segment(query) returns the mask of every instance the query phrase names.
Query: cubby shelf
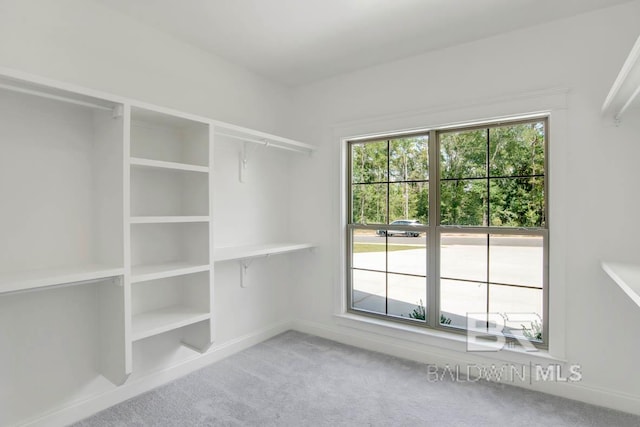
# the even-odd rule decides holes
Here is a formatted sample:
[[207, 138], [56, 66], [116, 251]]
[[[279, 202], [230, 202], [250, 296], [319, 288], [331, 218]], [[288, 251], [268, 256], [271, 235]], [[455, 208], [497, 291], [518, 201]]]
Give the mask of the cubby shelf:
[[134, 315], [132, 321], [132, 326], [133, 342], [176, 329], [210, 319], [211, 316], [209, 312], [191, 307], [177, 305]]
[[602, 262], [601, 264], [603, 269], [613, 280], [628, 296], [636, 304], [640, 307], [640, 265], [611, 262]]
[[219, 262], [233, 260], [239, 260], [265, 256], [280, 254], [314, 248], [314, 245], [310, 243], [273, 243], [269, 244], [252, 245], [229, 247], [222, 247], [214, 249], [214, 261]]
[[209, 167], [175, 162], [164, 161], [140, 158], [132, 157], [130, 160], [130, 165], [133, 167], [145, 168], [160, 169], [166, 169], [182, 171], [194, 172], [209, 173]]
[[207, 271], [211, 268], [208, 264], [201, 264], [182, 262], [173, 262], [171, 263], [165, 263], [150, 265], [141, 265], [132, 267], [132, 273], [131, 282], [133, 283], [145, 281], [165, 278]]
[[130, 218], [130, 224], [146, 224], [169, 223], [183, 223], [206, 222], [210, 222], [210, 216], [138, 216]]
[[87, 265], [82, 266], [62, 268], [35, 270], [0, 274], [0, 294], [30, 290], [97, 280], [124, 275], [124, 269], [119, 267], [113, 267], [98, 265]]

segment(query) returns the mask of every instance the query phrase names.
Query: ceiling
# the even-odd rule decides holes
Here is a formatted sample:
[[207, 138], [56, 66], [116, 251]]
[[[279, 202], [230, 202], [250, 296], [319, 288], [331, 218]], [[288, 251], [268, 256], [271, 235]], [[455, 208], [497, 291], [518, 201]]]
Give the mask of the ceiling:
[[288, 86], [297, 86], [358, 69], [542, 23], [626, 2], [631, 0], [179, 0], [96, 0], [108, 7], [122, 12], [198, 47]]

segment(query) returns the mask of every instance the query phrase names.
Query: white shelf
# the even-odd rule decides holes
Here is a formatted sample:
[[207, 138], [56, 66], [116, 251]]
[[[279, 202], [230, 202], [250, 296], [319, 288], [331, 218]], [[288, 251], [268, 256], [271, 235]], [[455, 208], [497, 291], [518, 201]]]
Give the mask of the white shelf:
[[84, 266], [26, 271], [21, 272], [5, 273], [0, 273], [0, 294], [5, 293], [30, 290], [87, 281], [91, 281], [123, 275], [125, 270], [122, 268], [97, 265], [88, 265]]
[[196, 308], [183, 306], [172, 306], [143, 313], [133, 316], [132, 323], [132, 331], [133, 341], [139, 340], [206, 320], [210, 319], [210, 313]]
[[610, 262], [602, 262], [602, 268], [625, 293], [640, 307], [640, 265]]
[[214, 259], [216, 262], [233, 260], [239, 260], [285, 253], [303, 250], [312, 248], [315, 246], [310, 243], [274, 243], [272, 244], [250, 245], [246, 246], [226, 247], [216, 248], [214, 251]]
[[151, 265], [141, 265], [132, 267], [132, 276], [131, 281], [132, 283], [171, 277], [201, 272], [210, 270], [210, 266], [207, 264], [199, 264], [183, 262], [174, 262], [172, 263], [166, 263]]
[[611, 88], [603, 105], [602, 110], [603, 114], [608, 115], [612, 115], [616, 121], [620, 121], [624, 113], [635, 104], [638, 104], [640, 92], [640, 36], [636, 41]]
[[147, 224], [170, 223], [187, 223], [210, 222], [210, 216], [139, 216], [135, 217], [130, 217], [130, 224]]
[[208, 173], [210, 169], [209, 167], [173, 162], [156, 160], [132, 157], [130, 160], [130, 165], [133, 167], [147, 168], [176, 170], [181, 171], [193, 172]]

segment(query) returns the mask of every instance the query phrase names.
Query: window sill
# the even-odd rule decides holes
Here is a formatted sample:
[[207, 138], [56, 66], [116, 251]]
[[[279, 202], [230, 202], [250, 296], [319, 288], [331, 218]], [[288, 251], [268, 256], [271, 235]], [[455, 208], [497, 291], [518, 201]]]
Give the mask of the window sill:
[[548, 350], [527, 351], [520, 348], [505, 348], [499, 351], [467, 351], [466, 335], [414, 326], [348, 313], [333, 315], [338, 325], [391, 338], [404, 340], [419, 344], [436, 347], [465, 354], [502, 362], [522, 364], [537, 363], [547, 364], [552, 363], [565, 364], [566, 360], [552, 355]]

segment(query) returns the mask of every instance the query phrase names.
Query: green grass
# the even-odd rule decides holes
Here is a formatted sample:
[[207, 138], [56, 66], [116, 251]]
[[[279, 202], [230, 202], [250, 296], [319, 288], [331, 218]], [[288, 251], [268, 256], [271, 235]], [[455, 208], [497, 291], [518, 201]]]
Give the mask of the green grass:
[[[354, 243], [353, 249], [353, 253], [379, 252], [385, 251], [385, 243]], [[389, 244], [387, 248], [389, 252], [394, 251], [410, 250], [424, 248], [424, 246], [416, 245]]]

